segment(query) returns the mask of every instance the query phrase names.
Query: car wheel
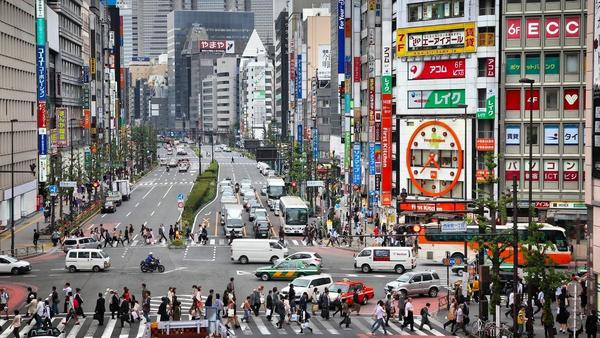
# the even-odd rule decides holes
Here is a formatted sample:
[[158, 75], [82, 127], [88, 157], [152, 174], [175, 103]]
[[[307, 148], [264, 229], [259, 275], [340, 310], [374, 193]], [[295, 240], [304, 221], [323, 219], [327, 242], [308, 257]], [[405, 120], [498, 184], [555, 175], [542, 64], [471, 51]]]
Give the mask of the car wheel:
[[72, 272], [73, 273], [77, 271], [76, 267], [74, 266], [70, 266], [69, 268], [69, 272]]
[[436, 288], [431, 288], [428, 293], [429, 297], [436, 297], [438, 293], [438, 289]]
[[401, 274], [403, 274], [406, 270], [403, 265], [398, 264], [400, 265], [396, 265], [394, 269], [396, 273]]
[[279, 258], [277, 256], [273, 256], [272, 258], [271, 256], [270, 262], [273, 264], [275, 264]]
[[406, 298], [408, 295], [406, 290], [401, 290], [400, 292], [403, 297]]
[[246, 256], [242, 256], [239, 258], [239, 262], [242, 264], [247, 264], [249, 260], [248, 259]]
[[367, 273], [371, 272], [371, 269], [369, 265], [367, 264], [363, 264], [361, 268], [361, 271], [365, 273]]
[[261, 276], [261, 280], [266, 281], [270, 280], [270, 275], [267, 273], [262, 273]]
[[12, 267], [11, 272], [13, 275], [18, 275], [19, 273], [19, 272], [18, 268], [13, 268]]
[[100, 271], [100, 267], [99, 266], [95, 266], [92, 268], [93, 272], [99, 272]]
[[366, 293], [363, 298], [362, 304], [365, 305], [367, 305], [368, 301], [368, 296], [367, 298]]
[[464, 273], [464, 269], [460, 269], [457, 271], [457, 275], [461, 277], [462, 277]]

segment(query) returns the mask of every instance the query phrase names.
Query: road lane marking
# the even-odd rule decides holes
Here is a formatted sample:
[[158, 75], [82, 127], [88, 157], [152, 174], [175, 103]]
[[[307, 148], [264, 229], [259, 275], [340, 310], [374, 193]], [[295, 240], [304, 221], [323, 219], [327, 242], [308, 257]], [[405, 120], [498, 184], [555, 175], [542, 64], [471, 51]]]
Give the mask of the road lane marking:
[[146, 322], [144, 318], [143, 321], [139, 323], [137, 335], [134, 337], [139, 338], [143, 337], [144, 332], [146, 327]]
[[209, 241], [210, 245], [214, 245], [215, 243], [215, 239], [212, 239]]
[[150, 190], [141, 198], [144, 199], [148, 196], [146, 195], [149, 195], [152, 190], [153, 190], [155, 186], [152, 186]]
[[180, 267], [170, 270], [164, 272], [163, 274], [167, 274], [173, 272], [187, 269], [187, 267]]
[[214, 235], [217, 236], [218, 234], [218, 225], [220, 225], [219, 218], [219, 214], [218, 212], [215, 216], [215, 222], [214, 227], [215, 225], [215, 230]]
[[120, 222], [116, 224], [114, 228], [115, 229], [116, 229], [122, 224]]
[[161, 207], [160, 206], [162, 202], [163, 201], [159, 201], [157, 205], [157, 207]]
[[269, 335], [271, 334], [267, 327], [266, 327], [265, 323], [261, 317], [262, 316], [257, 316], [259, 317], [254, 317], [254, 321], [260, 332], [264, 335]]
[[126, 216], [127, 217], [129, 217], [132, 212], [131, 211], [127, 213]]
[[155, 214], [155, 210], [154, 209], [150, 215], [151, 217]]
[[82, 327], [81, 323], [80, 325], [74, 325], [71, 329], [68, 335], [67, 334], [67, 338], [73, 338], [77, 337], [77, 335], [81, 329], [81, 325]]
[[101, 218], [104, 218], [106, 215], [107, 214], [102, 214]]
[[171, 184], [169, 188], [165, 193], [162, 198], [163, 199], [165, 198], [171, 189], [172, 189], [173, 185]]
[[95, 226], [95, 224], [94, 223], [90, 224], [90, 226], [88, 228], [88, 230], [93, 229], [91, 228]]
[[115, 325], [117, 321], [116, 319], [110, 319], [106, 325], [105, 330], [104, 330], [102, 335], [101, 338], [110, 338], [114, 329]]

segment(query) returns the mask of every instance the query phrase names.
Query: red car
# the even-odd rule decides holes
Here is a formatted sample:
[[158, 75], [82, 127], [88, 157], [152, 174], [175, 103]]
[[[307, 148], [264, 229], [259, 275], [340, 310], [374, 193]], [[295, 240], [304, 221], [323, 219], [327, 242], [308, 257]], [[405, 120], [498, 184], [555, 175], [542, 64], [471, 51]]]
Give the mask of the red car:
[[366, 304], [368, 300], [374, 298], [374, 289], [365, 285], [363, 282], [344, 279], [344, 280], [336, 282], [329, 287], [329, 296], [331, 303], [337, 298], [338, 294], [338, 289], [341, 290], [341, 297], [342, 301], [347, 301], [349, 300], [348, 304], [352, 306], [353, 298], [353, 293], [355, 289], [358, 289], [358, 297], [361, 304]]

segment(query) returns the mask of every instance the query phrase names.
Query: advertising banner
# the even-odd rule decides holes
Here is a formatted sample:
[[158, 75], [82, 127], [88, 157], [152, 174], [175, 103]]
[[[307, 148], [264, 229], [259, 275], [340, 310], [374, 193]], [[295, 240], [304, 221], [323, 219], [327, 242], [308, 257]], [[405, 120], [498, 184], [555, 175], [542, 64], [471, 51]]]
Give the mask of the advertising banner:
[[353, 82], [357, 83], [360, 82], [361, 74], [361, 62], [360, 57], [354, 57], [353, 68]]
[[37, 117], [38, 124], [38, 128], [47, 128], [47, 106], [45, 101], [38, 101], [37, 106], [38, 119]]
[[377, 174], [381, 174], [382, 153], [382, 147], [380, 142], [376, 142], [375, 145], [375, 173]]
[[506, 75], [520, 75], [521, 73], [521, 60], [520, 56], [507, 56], [506, 61]]
[[317, 76], [319, 80], [331, 80], [331, 48], [328, 44], [326, 45], [319, 45]]
[[345, 74], [345, 65], [344, 61], [345, 53], [345, 0], [338, 0], [337, 13], [337, 20], [338, 36], [337, 40], [338, 50], [338, 74]]
[[563, 106], [564, 110], [578, 110], [579, 108], [579, 97], [580, 97], [578, 88], [565, 88], [564, 91], [564, 99]]
[[351, 153], [351, 135], [350, 131], [345, 131], [344, 134], [344, 167], [345, 169], [349, 169], [350, 167]]
[[229, 54], [235, 52], [235, 41], [231, 40], [197, 40], [197, 46], [198, 50], [205, 52], [223, 52]]
[[402, 57], [434, 55], [457, 53], [474, 53], [476, 50], [476, 30], [474, 22], [462, 23], [397, 29], [396, 34], [396, 53], [398, 57]]
[[[392, 118], [391, 109], [389, 109], [389, 113], [382, 114], [381, 131], [381, 175], [381, 202], [382, 206], [390, 206], [392, 197], [392, 174], [393, 170], [392, 165]], [[382, 94], [382, 96], [389, 96], [389, 101], [391, 101], [392, 94]]]
[[560, 36], [560, 18], [558, 17], [546, 17], [545, 22], [545, 37], [548, 38], [559, 38]]
[[526, 59], [525, 68], [525, 74], [532, 75], [539, 75], [540, 73], [540, 56], [538, 55], [527, 55], [525, 61]]
[[507, 39], [510, 40], [520, 39], [521, 37], [521, 19], [520, 17], [518, 18], [507, 18], [506, 20], [507, 34]]
[[543, 179], [544, 181], [553, 182], [557, 182], [558, 180], [559, 175], [558, 160], [544, 160], [544, 168]]
[[578, 16], [574, 16], [572, 17], [565, 17], [565, 37], [568, 38], [577, 38], [579, 37], [580, 27], [580, 17]]
[[408, 80], [417, 80], [440, 79], [461, 78], [465, 78], [465, 58], [460, 59], [444, 60], [436, 60], [412, 62], [408, 62]]
[[563, 160], [563, 181], [570, 182], [579, 180], [579, 164], [577, 160]]
[[476, 172], [476, 182], [478, 183], [482, 183], [486, 182], [487, 178], [491, 175], [491, 171], [487, 169], [478, 169]]
[[313, 160], [315, 160], [319, 158], [319, 136], [318, 129], [316, 128], [312, 128], [312, 134], [311, 136], [312, 144]]
[[520, 160], [506, 160], [505, 163], [505, 179], [508, 181], [512, 181], [515, 176], [518, 182], [519, 179], [520, 181]]
[[538, 17], [528, 17], [526, 20], [526, 35], [527, 39], [539, 39], [540, 37], [540, 23], [541, 19]]
[[496, 103], [496, 98], [495, 100], [496, 95], [495, 90], [494, 88], [488, 88], [487, 91], [486, 105], [485, 110], [477, 112], [477, 119], [495, 119]]
[[38, 151], [39, 155], [47, 155], [48, 153], [48, 140], [47, 129], [45, 128], [39, 128], [38, 131]]
[[529, 161], [525, 159], [524, 163], [525, 181], [529, 181], [530, 179], [535, 182], [539, 181], [540, 176], [539, 173], [539, 161], [535, 160], [531, 162], [532, 164], [531, 168], [530, 169]]
[[579, 143], [579, 125], [575, 124], [565, 124], [563, 127], [563, 144], [566, 145], [578, 145]]
[[296, 90], [297, 90], [296, 94], [296, 98], [299, 99], [303, 98], [302, 77], [303, 66], [302, 63], [302, 54], [298, 54], [297, 56], [296, 73]]
[[82, 128], [86, 129], [90, 129], [91, 125], [91, 114], [90, 109], [84, 109], [83, 112]]
[[36, 65], [37, 87], [37, 100], [40, 101], [46, 100], [47, 85], [46, 72], [46, 50], [45, 46], [39, 46], [39, 44], [36, 48]]
[[559, 125], [557, 124], [545, 124], [544, 127], [544, 144], [547, 145], [558, 145], [559, 143]]
[[39, 158], [38, 163], [38, 181], [41, 182], [47, 182], [48, 178], [49, 168], [49, 162], [48, 155], [39, 155], [38, 158]]
[[368, 102], [369, 124], [373, 125], [375, 121], [375, 78], [373, 77], [369, 77], [368, 82]]
[[352, 147], [352, 160], [353, 164], [352, 167], [352, 184], [356, 186], [360, 186], [362, 179], [361, 174], [362, 176], [361, 169], [362, 165], [361, 164], [361, 144], [357, 142], [355, 142]]
[[369, 174], [371, 175], [375, 175], [375, 144], [373, 143], [369, 143]]
[[300, 152], [303, 153], [303, 126], [302, 124], [298, 124], [297, 129], [297, 142], [300, 149]]
[[519, 125], [506, 125], [506, 145], [519, 145], [520, 143], [521, 130]]
[[545, 75], [558, 75], [560, 72], [560, 57], [558, 54], [554, 55], [550, 55], [546, 54], [544, 58], [545, 62]]
[[[506, 110], [521, 110], [522, 106], [521, 101], [521, 96], [520, 89], [511, 89], [506, 91]], [[529, 88], [525, 88], [525, 95], [526, 103], [524, 108], [527, 112], [530, 108], [530, 102], [533, 102], [532, 105], [533, 110], [539, 110], [539, 89], [533, 89], [533, 98], [530, 98], [531, 94]]]
[[449, 89], [447, 90], [420, 90], [408, 91], [408, 109], [415, 109], [448, 108], [456, 108], [457, 105], [465, 103], [465, 89]]
[[476, 141], [476, 150], [479, 151], [494, 151], [495, 147], [495, 139], [493, 138], [477, 138]]

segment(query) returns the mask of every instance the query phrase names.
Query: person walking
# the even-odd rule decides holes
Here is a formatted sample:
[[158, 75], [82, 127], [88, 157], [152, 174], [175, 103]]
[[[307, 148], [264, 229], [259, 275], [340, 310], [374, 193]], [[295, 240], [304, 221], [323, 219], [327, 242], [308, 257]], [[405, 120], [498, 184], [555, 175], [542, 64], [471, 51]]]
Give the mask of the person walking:
[[393, 318], [394, 314], [394, 309], [392, 303], [392, 295], [390, 294], [389, 293], [386, 297], [385, 304], [384, 302], [384, 307], [386, 314], [385, 325], [387, 328], [390, 317], [391, 318]]
[[63, 292], [65, 297], [63, 311], [65, 313], [67, 313], [68, 302], [68, 296], [72, 291], [72, 287], [71, 289], [70, 283], [67, 282], [63, 288]]
[[324, 292], [320, 295], [319, 304], [320, 302], [321, 313], [321, 317], [327, 320], [329, 320], [330, 316], [329, 313], [330, 301], [329, 296], [329, 292], [328, 288], [325, 288]]
[[446, 321], [443, 325], [444, 331], [448, 325], [452, 325], [451, 326], [450, 332], [454, 332], [455, 327], [456, 323], [456, 317], [457, 307], [456, 300], [452, 298], [452, 301], [448, 311], [447, 316], [448, 321]]
[[598, 318], [596, 314], [596, 311], [591, 310], [589, 314], [586, 316], [585, 329], [587, 336], [587, 338], [596, 338], [597, 330], [597, 326]]
[[98, 293], [98, 299], [97, 299], [94, 311], [94, 319], [98, 321], [98, 326], [103, 326], [104, 324], [104, 316], [106, 309], [105, 304], [105, 300], [102, 293], [100, 293], [102, 292]]
[[524, 330], [525, 320], [525, 308], [524, 306], [520, 306], [518, 311], [517, 314], [517, 335], [518, 337], [522, 336]]
[[5, 288], [1, 288], [0, 291], [0, 313], [3, 312], [5, 313], [5, 319], [8, 320], [8, 310], [9, 312], [8, 306], [9, 294]]
[[[355, 288], [353, 292], [352, 299], [352, 311], [349, 312], [355, 311], [358, 317], [359, 314], [360, 316], [360, 312], [361, 306], [360, 301], [358, 288]], [[350, 314], [351, 313], [347, 314], [350, 315]]]
[[543, 307], [545, 301], [544, 297], [544, 293], [540, 288], [537, 293], [534, 299], [535, 304], [537, 308], [533, 314], [534, 315], [541, 311]]
[[293, 312], [295, 312], [295, 301], [296, 297], [294, 288], [293, 284], [289, 283], [288, 299], [290, 303], [290, 310]]
[[414, 308], [412, 302], [412, 298], [409, 297], [405, 305], [404, 312], [404, 322], [402, 326], [402, 328], [404, 328], [408, 326], [410, 326], [410, 331], [414, 331]]
[[269, 322], [271, 321], [274, 307], [273, 292], [272, 290], [269, 290], [267, 295], [265, 305], [266, 303], [266, 318]]
[[47, 299], [43, 301], [43, 308], [41, 316], [41, 323], [44, 329], [52, 326], [51, 321], [52, 316], [51, 314], [51, 310], [48, 299]]
[[150, 310], [151, 306], [151, 293], [149, 290], [145, 290], [147, 291], [144, 291], [144, 296], [142, 302], [142, 313], [146, 321], [146, 322], [150, 322], [149, 315]]
[[480, 289], [479, 280], [477, 275], [475, 275], [474, 280], [473, 278], [471, 289], [473, 294], [473, 298], [476, 303], [480, 302], [479, 301], [480, 295]]
[[258, 317], [261, 304], [261, 298], [260, 294], [257, 289], [254, 289], [252, 294], [251, 297], [251, 307], [253, 312], [256, 317], [257, 315]]
[[420, 312], [421, 318], [421, 326], [420, 324], [419, 330], [423, 330], [424, 325], [428, 325], [431, 331], [433, 329], [430, 322], [429, 318], [430, 314], [430, 303], [426, 303], [426, 306], [422, 308]]
[[252, 310], [251, 301], [251, 296], [247, 296], [245, 301], [243, 302], [242, 307], [244, 314], [242, 320], [243, 323], [244, 321], [247, 323], [249, 322], [250, 314]]
[[87, 317], [86, 316], [83, 310], [83, 301], [80, 294], [81, 290], [80, 288], [76, 288], [76, 292], [75, 296], [78, 305], [76, 309], [77, 315], [82, 317], [83, 318]]
[[34, 229], [33, 232], [33, 244], [36, 249], [37, 249], [38, 243], [40, 236], [39, 231], [38, 233], [37, 229]]
[[348, 303], [350, 302], [350, 298], [349, 298], [345, 300], [347, 301], [342, 302], [342, 306], [341, 313], [342, 320], [339, 324], [340, 328], [343, 324], [347, 328], [349, 328], [351, 322], [350, 315], [350, 308]]
[[464, 308], [467, 305], [463, 303], [459, 305], [457, 310], [456, 313], [456, 325], [452, 333], [454, 336], [458, 330], [462, 329], [464, 333], [468, 336], [469, 335], [466, 329], [465, 325], [465, 321]]
[[58, 315], [59, 311], [58, 306], [59, 302], [60, 302], [58, 293], [56, 287], [57, 286], [52, 286], [52, 290], [50, 294], [49, 295], [51, 307], [51, 316], [53, 317], [57, 315]]
[[127, 244], [130, 245], [130, 241], [129, 232], [126, 227], [124, 232], [124, 236], [123, 243], [123, 245], [126, 240], [127, 242]]
[[22, 322], [22, 317], [19, 312], [19, 310], [14, 310], [14, 315], [12, 324], [13, 330], [14, 331], [12, 331], [15, 338], [20, 338], [20, 334], [19, 333], [21, 328]]
[[232, 228], [229, 234], [229, 240], [228, 244], [230, 247], [232, 243], [235, 238], [235, 232]]
[[281, 329], [283, 324], [285, 320], [286, 314], [285, 306], [282, 298], [277, 298], [275, 304], [275, 310], [278, 315], [278, 319], [277, 326], [278, 329]]
[[110, 302], [109, 309], [111, 312], [111, 319], [115, 319], [115, 314], [116, 314], [118, 318], [119, 312], [119, 298], [116, 292], [117, 291], [112, 290], [110, 292], [111, 294], [111, 298]]
[[28, 324], [31, 325], [32, 321], [35, 320], [35, 324], [34, 326], [35, 328], [39, 328], [42, 324], [42, 317], [44, 314], [44, 303], [41, 298], [38, 298], [37, 300], [35, 312], [34, 313]]
[[119, 315], [121, 323], [121, 328], [125, 327], [123, 326], [126, 321], [130, 326], [131, 324], [130, 303], [123, 297], [122, 296], [120, 300], [119, 311]]
[[162, 297], [161, 299], [161, 303], [159, 306], [157, 313], [161, 322], [169, 321], [170, 320], [168, 312], [168, 298], [166, 297]]
[[230, 277], [230, 281], [228, 283], [226, 288], [229, 293], [235, 293], [235, 290], [234, 277]]
[[79, 325], [77, 314], [75, 310], [77, 306], [77, 301], [73, 295], [71, 291], [69, 293], [66, 299], [67, 299], [67, 303], [66, 316], [63, 323], [66, 325], [72, 317], [76, 321], [75, 325]]
[[381, 300], [379, 300], [376, 306], [373, 314], [375, 318], [375, 320], [371, 327], [371, 334], [374, 334], [376, 330], [380, 328], [381, 326], [383, 330], [385, 335], [387, 335], [387, 330], [385, 326], [384, 320], [385, 312], [383, 305], [384, 307], [384, 302]]
[[165, 229], [164, 224], [161, 224], [158, 231], [159, 231], [159, 238], [158, 242], [161, 243], [162, 243], [162, 239], [164, 239], [166, 244], [167, 243], [170, 241], [166, 238], [165, 233]]

